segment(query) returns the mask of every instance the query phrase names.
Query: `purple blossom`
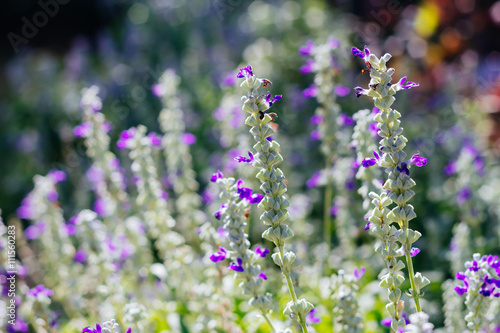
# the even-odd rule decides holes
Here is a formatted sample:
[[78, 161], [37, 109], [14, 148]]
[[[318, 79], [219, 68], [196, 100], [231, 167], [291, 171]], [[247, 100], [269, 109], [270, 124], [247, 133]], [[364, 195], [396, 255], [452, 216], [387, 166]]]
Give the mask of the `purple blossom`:
[[420, 157], [418, 153], [416, 154], [415, 154], [411, 157], [410, 164], [411, 165], [415, 164], [417, 167], [421, 167], [427, 164], [427, 159], [423, 157]]
[[225, 260], [226, 256], [227, 256], [227, 252], [225, 248], [221, 246], [219, 249], [220, 251], [214, 253], [210, 256], [210, 260], [214, 262], [215, 263]]
[[87, 258], [87, 254], [86, 253], [83, 249], [80, 249], [76, 251], [73, 258], [74, 261], [79, 263], [83, 263], [85, 262]]
[[457, 293], [458, 294], [462, 296], [463, 295], [468, 291], [468, 288], [464, 286], [456, 286], [454, 289]]
[[73, 130], [73, 134], [75, 137], [82, 138], [87, 137], [90, 133], [93, 127], [93, 124], [90, 122], [84, 122], [81, 124], [76, 126]]
[[218, 172], [213, 174], [212, 175], [210, 179], [210, 181], [216, 183], [218, 179], [222, 179], [223, 177], [223, 175], [221, 171], [219, 169]]
[[346, 113], [341, 113], [338, 118], [338, 123], [339, 121], [340, 125], [347, 126], [351, 126], [355, 124], [354, 120], [350, 117], [345, 114]]
[[261, 257], [265, 257], [269, 252], [270, 251], [266, 248], [261, 249], [260, 246], [257, 246], [254, 251], [257, 255]]
[[405, 174], [409, 176], [410, 172], [408, 168], [408, 167], [407, 163], [403, 162], [401, 162], [396, 168], [400, 173]]
[[309, 180], [307, 180], [306, 185], [307, 189], [308, 188], [316, 187], [318, 184], [321, 178], [321, 173], [318, 171], [313, 174]]
[[229, 236], [229, 232], [222, 227], [221, 225], [217, 230], [217, 232], [218, 238], [223, 239], [228, 237]]
[[312, 55], [315, 46], [313, 41], [311, 40], [307, 40], [309, 41], [306, 41], [305, 45], [300, 47], [299, 50], [299, 54], [303, 56], [308, 56]]
[[364, 228], [365, 231], [369, 229], [371, 224], [371, 222], [367, 222]]
[[315, 316], [316, 311], [317, 312], [316, 308], [313, 308], [307, 315], [306, 320], [308, 324], [316, 324], [321, 322], [321, 318]]
[[157, 134], [154, 132], [152, 132], [148, 134], [147, 137], [151, 146], [161, 146], [161, 137]]
[[97, 198], [95, 202], [94, 201], [93, 210], [101, 217], [105, 217], [109, 215], [108, 208], [106, 202], [103, 198]]
[[340, 85], [336, 85], [335, 88], [335, 94], [340, 97], [343, 97], [349, 94], [350, 90], [350, 88]]
[[358, 280], [363, 276], [366, 271], [366, 269], [362, 266], [360, 269], [356, 268], [354, 269], [353, 274], [354, 278], [357, 280]]
[[129, 130], [125, 130], [120, 134], [120, 138], [117, 143], [117, 148], [121, 150], [121, 149], [128, 148], [128, 146], [132, 138], [133, 139], [134, 138], [136, 131], [136, 129], [134, 128], [130, 128]]
[[264, 272], [262, 272], [257, 276], [260, 278], [264, 280], [267, 280], [268, 278]]
[[458, 192], [456, 196], [456, 200], [459, 205], [461, 205], [468, 201], [472, 198], [472, 192], [470, 188], [469, 187], [465, 187], [458, 191]]
[[309, 87], [304, 90], [303, 91], [302, 96], [306, 98], [311, 98], [317, 96], [318, 92], [319, 91], [317, 86], [313, 84], [312, 83]]
[[236, 263], [232, 262], [228, 267], [228, 269], [235, 270], [233, 271], [240, 272], [244, 272], [244, 267], [243, 269], [242, 264], [243, 262], [241, 258], [237, 258], [237, 262]]
[[96, 184], [102, 182], [104, 179], [104, 172], [101, 168], [94, 166], [92, 166], [86, 173], [86, 177], [91, 183]]
[[248, 152], [249, 158], [247, 158], [243, 156], [239, 156], [233, 159], [235, 160], [239, 163], [252, 163], [250, 162], [254, 161], [254, 156], [249, 150]]
[[380, 109], [376, 107], [375, 106], [372, 110], [372, 114], [374, 115], [380, 113]]
[[323, 120], [323, 116], [319, 115], [315, 115], [310, 118], [310, 122], [312, 125], [316, 125], [320, 124]]
[[53, 202], [57, 201], [59, 196], [57, 191], [53, 190], [51, 190], [47, 195], [47, 199], [52, 202]]
[[469, 270], [477, 272], [480, 268], [477, 261], [475, 260], [473, 260], [473, 263], [471, 267], [469, 267]]
[[338, 205], [334, 204], [336, 205], [332, 205], [330, 209], [330, 214], [333, 218], [334, 217], [338, 214], [339, 209]]
[[306, 74], [310, 73], [314, 71], [314, 67], [315, 63], [314, 60], [309, 58], [309, 59], [306, 60], [306, 64], [301, 67], [300, 69], [300, 73], [302, 74]]
[[369, 130], [372, 135], [372, 136], [377, 137], [378, 135], [379, 128], [378, 127], [376, 122], [374, 122], [370, 124], [369, 129]]
[[410, 251], [410, 255], [411, 257], [415, 257], [417, 254], [421, 252], [422, 251], [418, 248], [414, 247], [412, 247]]
[[358, 98], [362, 95], [368, 95], [369, 91], [369, 90], [361, 88], [363, 87], [356, 86], [358, 87], [352, 88], [354, 89], [356, 93], [356, 97]]
[[243, 78], [249, 76], [253, 76], [252, 66], [248, 65], [246, 67], [242, 68], [239, 69], [239, 73], [237, 74], [237, 78]]
[[220, 220], [221, 218], [222, 213], [224, 212], [226, 207], [227, 207], [227, 204], [223, 204], [220, 208], [219, 210], [218, 210], [213, 214], [216, 219]]
[[113, 126], [109, 121], [108, 123], [107, 121], [103, 123], [102, 126], [103, 131], [107, 133], [113, 128]]
[[456, 162], [457, 161], [451, 161], [446, 167], [445, 165], [444, 171], [443, 169], [445, 175], [448, 176], [450, 176], [455, 173], [457, 169]]
[[21, 205], [16, 211], [17, 216], [21, 219], [32, 219], [34, 216], [33, 205], [31, 204], [31, 200], [29, 195], [23, 199], [21, 203]]
[[158, 84], [154, 84], [151, 89], [153, 94], [157, 97], [159, 98], [163, 97], [166, 93], [167, 90], [165, 85], [161, 83], [156, 83]]
[[274, 96], [271, 100], [271, 95], [269, 92], [266, 96], [266, 101], [269, 105], [270, 108], [275, 102], [280, 100], [282, 99], [282, 95], [278, 95]]
[[29, 332], [29, 328], [25, 321], [21, 318], [17, 317], [14, 325], [8, 325], [7, 330], [7, 332], [11, 333], [18, 332]]
[[405, 76], [400, 79], [400, 81], [396, 84], [395, 89], [397, 91], [403, 89], [408, 89], [419, 86], [419, 84], [414, 82], [408, 81], [406, 76]]
[[351, 50], [352, 54], [361, 58], [365, 60], [365, 61], [369, 61], [368, 60], [370, 53], [369, 49], [365, 46], [364, 51], [362, 51], [355, 47], [352, 47]]
[[316, 141], [321, 139], [321, 135], [319, 131], [317, 130], [313, 130], [310, 135], [311, 140], [312, 140]]
[[196, 144], [196, 136], [190, 133], [186, 133], [188, 132], [181, 134], [181, 142], [182, 142], [187, 145], [193, 145], [195, 142]]
[[263, 199], [263, 195], [262, 194], [254, 193], [249, 199], [247, 198], [250, 204], [261, 203], [259, 202]]
[[66, 174], [64, 171], [54, 170], [50, 170], [48, 174], [49, 180], [50, 178], [52, 182], [57, 183], [61, 182], [65, 180], [66, 180]]
[[27, 240], [31, 240], [39, 238], [45, 231], [46, 227], [45, 223], [43, 221], [39, 221], [32, 225], [30, 226], [25, 229], [24, 233]]
[[236, 81], [236, 80], [233, 73], [228, 73], [224, 78], [222, 81], [222, 84], [226, 86], [233, 86]]
[[28, 290], [27, 294], [32, 296], [34, 297], [38, 297], [38, 295], [43, 295], [48, 297], [49, 296], [53, 295], [53, 291], [51, 289], [45, 288], [45, 286], [41, 284], [39, 286], [38, 284], [35, 288]]
[[373, 151], [375, 158], [366, 158], [361, 162], [362, 166], [366, 168], [366, 167], [370, 167], [374, 165], [379, 161], [380, 157], [380, 155], [375, 151]]

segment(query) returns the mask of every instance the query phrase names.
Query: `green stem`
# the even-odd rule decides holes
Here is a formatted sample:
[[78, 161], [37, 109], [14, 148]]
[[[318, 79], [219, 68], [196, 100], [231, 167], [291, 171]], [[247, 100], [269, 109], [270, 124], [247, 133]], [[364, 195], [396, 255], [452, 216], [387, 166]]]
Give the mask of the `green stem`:
[[416, 288], [414, 276], [414, 270], [409, 247], [407, 243], [405, 246], [405, 255], [407, 263], [411, 286], [412, 291], [412, 295], [415, 303], [416, 309], [417, 312], [421, 312], [421, 308], [419, 300], [419, 292], [421, 291], [417, 291]]
[[[324, 241], [328, 248], [330, 248], [331, 242], [332, 225], [330, 209], [331, 209], [333, 192], [332, 184], [328, 180], [326, 187], [324, 201], [325, 199], [324, 206], [324, 216], [323, 220], [324, 226]], [[329, 163], [327, 163], [327, 170], [329, 170]]]
[[[297, 297], [294, 288], [292, 280], [289, 272], [286, 272], [282, 270], [283, 275], [285, 276], [290, 294], [292, 299], [294, 303], [298, 303]], [[302, 328], [303, 332], [304, 333], [308, 333], [307, 325], [306, 324], [305, 320], [299, 312], [299, 322]], [[279, 251], [281, 259], [282, 261], [284, 257], [284, 244], [280, 246], [279, 247]]]
[[268, 324], [271, 329], [271, 333], [277, 332], [276, 331], [276, 330], [273, 325], [269, 318], [268, 318], [266, 313], [262, 312], [262, 315]]

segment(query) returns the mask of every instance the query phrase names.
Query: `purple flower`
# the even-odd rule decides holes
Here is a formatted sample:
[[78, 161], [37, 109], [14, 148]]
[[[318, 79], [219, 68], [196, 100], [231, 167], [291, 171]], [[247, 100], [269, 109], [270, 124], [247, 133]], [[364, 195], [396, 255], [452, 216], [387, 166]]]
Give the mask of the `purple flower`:
[[320, 140], [321, 136], [320, 132], [317, 130], [313, 130], [310, 135], [310, 138], [315, 141]]
[[250, 162], [254, 161], [254, 156], [249, 150], [248, 152], [249, 158], [247, 158], [243, 156], [239, 156], [233, 159], [235, 160], [239, 163], [252, 163]]
[[376, 137], [378, 136], [378, 132], [379, 130], [376, 122], [374, 122], [370, 124], [369, 129], [369, 130], [372, 135], [372, 136]]
[[368, 60], [370, 53], [369, 49], [365, 46], [364, 51], [362, 51], [355, 47], [352, 47], [351, 50], [352, 54], [361, 58], [365, 60], [365, 61], [369, 61]]
[[113, 126], [109, 121], [108, 123], [107, 121], [103, 123], [102, 126], [103, 131], [107, 133], [113, 128]]
[[453, 289], [458, 293], [456, 294], [462, 295], [468, 291], [468, 288], [464, 286], [457, 286]]
[[472, 192], [469, 187], [465, 187], [458, 191], [456, 198], [457, 203], [461, 205], [462, 204], [463, 204], [472, 198]]
[[414, 82], [408, 81], [406, 76], [403, 76], [396, 85], [394, 89], [397, 91], [404, 89], [408, 89], [419, 86], [419, 84]]
[[400, 172], [400, 173], [405, 174], [409, 176], [410, 172], [409, 173], [408, 165], [404, 162], [400, 162], [402, 163], [395, 168]]
[[31, 204], [31, 200], [29, 195], [23, 199], [21, 203], [21, 205], [16, 211], [17, 216], [21, 219], [33, 219], [34, 217], [33, 205]]
[[445, 175], [448, 176], [450, 176], [456, 172], [456, 163], [455, 161], [451, 161], [446, 167], [445, 165], [444, 171], [443, 169]]
[[18, 332], [29, 332], [29, 328], [25, 321], [21, 318], [16, 318], [15, 323], [14, 325], [8, 325], [7, 330], [7, 332], [11, 333]]
[[412, 247], [410, 251], [410, 255], [411, 257], [415, 257], [418, 253], [420, 253], [421, 250], [419, 248], [413, 247]]
[[218, 210], [213, 214], [215, 218], [219, 220], [221, 219], [221, 215], [225, 210], [225, 209], [227, 206], [227, 204], [223, 204], [220, 208], [219, 210]]
[[93, 209], [100, 217], [104, 217], [109, 216], [108, 207], [105, 200], [102, 198], [97, 198], [95, 202], [94, 201]]
[[306, 186], [308, 188], [316, 187], [318, 185], [319, 181], [321, 178], [321, 174], [319, 171], [317, 173], [316, 171], [308, 181], [307, 179]]
[[256, 193], [252, 194], [250, 198], [247, 198], [250, 204], [261, 203], [259, 202], [263, 199], [263, 195], [261, 194]]
[[181, 134], [181, 142], [182, 142], [187, 145], [193, 145], [195, 142], [196, 144], [196, 136], [190, 133], [186, 133], [188, 132]]
[[268, 278], [264, 272], [262, 272], [257, 276], [260, 278], [264, 280], [267, 280]]
[[51, 170], [50, 172], [49, 170], [48, 177], [53, 181], [51, 182], [58, 183], [64, 181], [66, 178], [66, 173], [62, 171], [55, 170]]
[[83, 123], [73, 128], [73, 134], [75, 137], [82, 138], [87, 137], [90, 133], [93, 127], [93, 124], [90, 122], [83, 122]]
[[87, 255], [85, 251], [81, 249], [75, 252], [73, 259], [74, 261], [80, 263], [84, 263], [86, 261], [87, 257]]
[[151, 89], [154, 95], [159, 98], [163, 97], [166, 93], [167, 90], [165, 85], [161, 83], [157, 83], [159, 84], [154, 84]]
[[375, 151], [373, 151], [375, 158], [366, 158], [361, 162], [362, 166], [366, 168], [366, 167], [370, 167], [374, 165], [379, 161], [380, 157], [380, 155]]
[[475, 260], [473, 260], [473, 263], [471, 267], [469, 267], [469, 270], [477, 272], [480, 268], [478, 265], [478, 262]]
[[318, 89], [316, 85], [312, 84], [309, 87], [304, 90], [303, 91], [303, 97], [308, 98], [314, 97], [317, 96], [318, 92]]
[[415, 164], [417, 167], [421, 167], [427, 164], [427, 159], [423, 157], [420, 157], [418, 153], [411, 157], [410, 164], [411, 165]]
[[358, 98], [362, 95], [368, 95], [369, 91], [369, 90], [361, 88], [363, 87], [356, 86], [358, 87], [352, 88], [354, 89], [356, 93], [356, 97]]
[[53, 291], [45, 287], [45, 286], [41, 284], [32, 289], [28, 290], [27, 294], [33, 296], [33, 297], [37, 297], [39, 295], [49, 296], [53, 295]]
[[350, 90], [350, 88], [340, 85], [336, 85], [335, 88], [335, 94], [340, 97], [343, 97], [349, 94]]
[[340, 125], [347, 126], [351, 126], [355, 124], [354, 120], [350, 117], [345, 114], [346, 113], [341, 113], [338, 118], [338, 123], [339, 121]]
[[121, 150], [122, 149], [127, 148], [129, 144], [131, 139], [135, 136], [136, 130], [135, 128], [130, 128], [129, 130], [125, 130], [120, 134], [120, 138], [117, 143], [117, 148]]
[[234, 85], [235, 81], [236, 81], [233, 73], [230, 73], [226, 75], [222, 81], [222, 84], [226, 86], [230, 86]]
[[237, 263], [232, 262], [228, 267], [228, 269], [235, 270], [233, 271], [240, 272], [244, 272], [244, 267], [243, 269], [242, 264], [243, 262], [241, 258], [237, 258]]
[[213, 174], [212, 175], [210, 179], [210, 181], [216, 183], [218, 179], [222, 179], [223, 177], [223, 175], [221, 171], [219, 169], [218, 172]]
[[314, 67], [315, 63], [314, 60], [309, 58], [309, 59], [306, 60], [306, 64], [301, 67], [300, 69], [300, 73], [302, 74], [306, 74], [310, 73], [314, 71]]
[[269, 92], [266, 96], [266, 101], [269, 105], [270, 108], [276, 101], [277, 101], [281, 100], [282, 96], [283, 95], [278, 95], [274, 96], [271, 100], [271, 95]]
[[300, 47], [299, 50], [299, 54], [303, 56], [308, 56], [312, 55], [315, 46], [313, 41], [309, 40], [307, 41], [306, 41], [305, 45]]
[[339, 208], [336, 204], [334, 205], [332, 205], [330, 209], [330, 214], [333, 218], [334, 217], [338, 214]]
[[219, 238], [224, 239], [222, 238], [227, 238], [229, 234], [228, 230], [227, 232], [222, 226], [217, 229], [217, 234]]
[[242, 68], [239, 69], [239, 73], [237, 74], [237, 78], [243, 78], [249, 76], [253, 76], [252, 66], [248, 65], [246, 67]]
[[321, 318], [315, 316], [315, 314], [317, 311], [314, 307], [307, 315], [306, 319], [307, 323], [312, 324], [316, 324], [321, 322]]
[[147, 137], [149, 140], [151, 146], [161, 146], [161, 137], [154, 132], [150, 132]]
[[252, 194], [253, 190], [249, 188], [243, 187], [242, 188], [243, 180], [239, 179], [237, 182], [237, 194], [239, 194], [240, 199], [246, 199], [250, 201], [252, 198]]
[[219, 249], [221, 250], [218, 252], [213, 253], [210, 257], [210, 260], [216, 263], [226, 259], [227, 253], [227, 252], [225, 248], [221, 246]]
[[257, 255], [261, 257], [265, 257], [269, 252], [270, 251], [266, 248], [261, 249], [260, 246], [257, 246], [254, 251]]
[[320, 124], [323, 120], [323, 116], [319, 115], [315, 115], [310, 118], [310, 123], [314, 125], [316, 125]]
[[54, 190], [51, 190], [47, 195], [47, 199], [52, 202], [54, 202], [58, 200], [58, 192]]
[[30, 240], [35, 239], [36, 239], [45, 232], [46, 226], [44, 222], [40, 221], [38, 221], [33, 225], [26, 228], [24, 232], [25, 234], [26, 239]]
[[358, 268], [355, 268], [353, 272], [353, 276], [354, 276], [356, 280], [359, 280], [364, 274], [366, 270], [363, 266], [358, 270]]
[[365, 231], [369, 229], [370, 227], [371, 222], [367, 222], [364, 228]]
[[387, 318], [386, 318], [381, 321], [381, 325], [389, 327], [391, 327], [392, 319], [391, 317]]

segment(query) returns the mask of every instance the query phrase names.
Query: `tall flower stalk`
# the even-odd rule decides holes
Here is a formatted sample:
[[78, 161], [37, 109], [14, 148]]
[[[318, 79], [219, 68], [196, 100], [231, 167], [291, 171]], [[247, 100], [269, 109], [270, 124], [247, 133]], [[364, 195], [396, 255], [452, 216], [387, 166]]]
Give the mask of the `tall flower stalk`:
[[[401, 115], [398, 111], [390, 109], [395, 100], [394, 95], [400, 90], [416, 87], [418, 83], [410, 82], [405, 76], [395, 84], [390, 83], [395, 70], [386, 66], [387, 61], [392, 57], [388, 53], [379, 59], [366, 48], [362, 51], [353, 46], [352, 53], [364, 60], [368, 67], [371, 79], [367, 90], [360, 87], [354, 88], [357, 96], [364, 95], [374, 98], [374, 105], [381, 111], [373, 118], [377, 122], [378, 134], [381, 138], [379, 150], [381, 154], [374, 150], [374, 158], [365, 159], [361, 162], [365, 168], [376, 164], [384, 168], [388, 176], [383, 185], [384, 191], [379, 195], [373, 192], [369, 193], [375, 208], [371, 211], [369, 228], [384, 243], [375, 249], [387, 260], [389, 272], [382, 277], [381, 286], [389, 288], [389, 298], [390, 302], [386, 307], [393, 319], [391, 325], [395, 332], [399, 326], [404, 326], [401, 315], [404, 306], [403, 302], [399, 300], [401, 293], [399, 286], [404, 279], [401, 269], [406, 265], [398, 257], [405, 255], [411, 287], [408, 296], [414, 299], [417, 312], [422, 310], [420, 305], [421, 289], [431, 282], [419, 273], [415, 273], [412, 260], [412, 256], [418, 251], [412, 249], [412, 244], [422, 236], [419, 232], [409, 228], [409, 221], [416, 217], [413, 206], [407, 202], [416, 194], [410, 189], [417, 184], [410, 176], [410, 166], [415, 165], [420, 167], [426, 164], [427, 160], [416, 154], [409, 159], [403, 150], [408, 140], [402, 134], [403, 130], [400, 119]], [[389, 206], [393, 203], [397, 204], [391, 210]], [[399, 229], [391, 224], [397, 223]]]
[[272, 257], [274, 261], [280, 268], [285, 277], [292, 301], [287, 303], [284, 313], [297, 320], [304, 332], [308, 332], [306, 321], [306, 315], [312, 310], [313, 305], [304, 299], [299, 299], [295, 291], [291, 275], [292, 264], [296, 256], [292, 251], [285, 252], [286, 241], [293, 237], [293, 232], [285, 222], [289, 218], [288, 208], [290, 204], [284, 195], [287, 190], [284, 173], [276, 166], [284, 160], [278, 150], [280, 145], [272, 137], [274, 131], [270, 125], [276, 114], [267, 112], [273, 103], [281, 99], [281, 94], [273, 97], [269, 93], [261, 94], [258, 89], [262, 86], [266, 87], [270, 84], [270, 80], [257, 78], [253, 73], [250, 65], [240, 70], [237, 77], [245, 79], [240, 85], [248, 93], [242, 97], [242, 110], [248, 113], [245, 123], [251, 127], [250, 131], [256, 143], [253, 147], [256, 152], [253, 156], [253, 166], [260, 170], [256, 176], [261, 182], [260, 188], [264, 193], [264, 197], [258, 206], [263, 212], [260, 218], [263, 223], [270, 227], [262, 233], [262, 237], [274, 243], [278, 251]]

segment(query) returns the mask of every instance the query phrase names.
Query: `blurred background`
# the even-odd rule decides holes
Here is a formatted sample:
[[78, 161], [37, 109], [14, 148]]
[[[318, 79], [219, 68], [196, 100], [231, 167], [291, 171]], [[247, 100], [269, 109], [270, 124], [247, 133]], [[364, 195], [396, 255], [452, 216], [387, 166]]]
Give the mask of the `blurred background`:
[[[33, 188], [32, 177], [56, 168], [68, 172], [70, 180], [61, 185], [61, 202], [68, 216], [92, 204], [91, 186], [83, 181], [89, 163], [81, 140], [74, 137], [73, 129], [83, 119], [79, 104], [81, 89], [94, 84], [100, 86], [104, 115], [114, 125], [111, 131], [114, 153], [123, 157], [114, 144], [122, 130], [142, 123], [152, 131], [158, 131], [157, 117], [162, 105], [150, 90], [166, 68], [172, 68], [181, 78], [180, 93], [187, 130], [198, 138], [191, 148], [195, 170], [203, 191], [208, 182], [207, 175], [220, 168], [230, 169], [223, 157], [227, 152], [219, 140], [221, 134], [214, 115], [238, 68], [250, 63], [258, 76], [265, 76], [273, 81], [272, 93], [285, 95], [278, 108], [280, 142], [292, 176], [291, 195], [305, 191], [307, 180], [324, 165], [317, 143], [309, 136], [314, 127], [307, 125], [318, 104], [301, 93], [313, 82], [313, 77], [299, 73], [306, 60], [297, 52], [309, 39], [322, 44], [330, 37], [340, 40], [335, 62], [341, 70], [341, 84], [349, 88], [368, 85], [368, 76], [360, 74], [365, 65], [350, 53], [351, 46], [368, 46], [372, 52], [379, 55], [389, 51], [393, 56], [389, 66], [396, 68], [396, 77], [408, 76], [409, 80], [420, 83], [420, 87], [398, 94], [397, 109], [402, 110], [405, 133], [410, 139], [409, 151], [418, 151], [430, 160], [426, 172], [415, 172], [418, 189], [415, 205], [419, 221], [415, 228], [427, 235], [428, 252], [419, 259], [422, 268], [439, 267], [444, 263], [443, 248], [448, 248], [453, 224], [460, 216], [454, 193], [443, 170], [457, 155], [464, 142], [472, 142], [482, 154], [488, 151], [485, 163], [497, 164], [500, 151], [500, 1], [444, 0], [401, 1], [395, 0], [330, 1], [158, 0], [143, 1], [6, 0], [0, 15], [1, 40], [0, 45], [0, 149], [2, 156], [0, 167], [0, 206], [5, 219], [13, 218], [22, 198]], [[344, 113], [351, 115], [361, 108], [373, 108], [371, 99], [357, 99], [352, 90], [348, 95], [337, 97]], [[321, 200], [318, 190], [312, 189], [313, 215], [321, 216]], [[498, 228], [494, 212], [488, 211], [482, 231]]]

